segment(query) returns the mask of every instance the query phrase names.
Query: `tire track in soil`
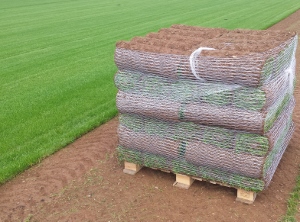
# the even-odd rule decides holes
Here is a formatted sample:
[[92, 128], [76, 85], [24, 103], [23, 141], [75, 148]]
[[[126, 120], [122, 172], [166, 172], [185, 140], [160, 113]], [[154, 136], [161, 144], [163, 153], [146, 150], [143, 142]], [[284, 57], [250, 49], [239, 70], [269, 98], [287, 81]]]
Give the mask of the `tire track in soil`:
[[0, 187], [0, 194], [1, 198], [0, 205], [0, 221], [15, 221], [26, 218], [28, 214], [30, 214], [32, 208], [39, 203], [50, 201], [50, 194], [58, 192], [69, 183], [74, 180], [81, 177], [95, 165], [97, 160], [105, 158], [106, 152], [115, 149], [117, 142], [116, 127], [117, 129], [117, 120], [116, 118], [87, 134], [58, 152], [42, 161], [41, 163], [33, 167]]
[[[228, 188], [197, 181], [189, 190], [183, 190], [171, 187], [176, 176], [149, 169], [143, 169], [133, 177], [122, 173], [122, 168], [113, 155], [117, 144], [117, 130], [118, 122], [116, 118], [88, 133], [74, 142], [0, 187], [0, 221], [18, 221], [23, 220], [33, 213], [32, 221], [104, 221], [130, 220], [142, 220], [147, 221], [152, 220], [185, 221], [195, 220], [208, 221], [275, 221], [286, 212], [286, 201], [295, 184], [295, 180], [300, 162], [300, 152], [298, 143], [300, 139], [300, 83], [298, 79], [295, 93], [296, 101], [296, 107], [294, 111], [294, 118], [296, 129], [292, 139], [281, 161], [268, 189], [259, 194], [253, 205], [247, 205], [235, 202], [235, 189]], [[270, 29], [294, 30], [300, 33], [300, 9], [286, 19], [275, 25]], [[300, 77], [300, 50], [297, 49], [297, 76]], [[89, 185], [90, 179], [94, 180], [100, 175], [104, 182]], [[95, 174], [90, 175], [92, 168], [96, 170]], [[86, 197], [92, 195], [95, 201]]]

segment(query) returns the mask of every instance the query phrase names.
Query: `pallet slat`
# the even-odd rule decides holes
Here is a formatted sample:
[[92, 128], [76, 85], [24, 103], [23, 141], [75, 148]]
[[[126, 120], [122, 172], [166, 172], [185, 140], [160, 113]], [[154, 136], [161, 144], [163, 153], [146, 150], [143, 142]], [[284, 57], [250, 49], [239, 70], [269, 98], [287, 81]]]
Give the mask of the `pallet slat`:
[[[223, 186], [230, 187], [232, 187], [225, 184], [213, 181], [208, 181], [204, 179], [181, 174], [176, 174], [176, 180], [173, 184], [173, 186], [185, 189], [189, 189], [189, 188], [193, 183], [196, 180], [209, 182], [213, 184], [217, 184]], [[255, 200], [256, 196], [256, 193], [252, 191], [248, 191], [241, 189], [237, 188], [237, 196], [236, 201], [248, 204], [253, 204]], [[124, 163], [124, 167], [123, 172], [127, 174], [134, 175], [141, 169], [144, 167], [137, 164], [131, 163], [125, 161]], [[164, 172], [170, 173], [170, 171], [168, 171], [160, 170]], [[160, 169], [156, 169], [154, 170], [158, 170]]]

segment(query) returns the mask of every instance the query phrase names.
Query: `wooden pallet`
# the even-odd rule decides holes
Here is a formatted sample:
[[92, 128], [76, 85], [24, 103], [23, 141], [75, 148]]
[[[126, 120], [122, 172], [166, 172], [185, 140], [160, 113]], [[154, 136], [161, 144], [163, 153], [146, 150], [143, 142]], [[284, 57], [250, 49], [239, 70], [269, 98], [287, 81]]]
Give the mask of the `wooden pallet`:
[[[221, 183], [213, 181], [206, 180], [201, 178], [190, 176], [180, 174], [176, 174], [176, 180], [173, 185], [173, 186], [185, 189], [187, 189], [192, 185], [195, 180], [209, 182], [213, 184], [218, 184], [222, 186], [231, 187], [226, 184]], [[248, 204], [253, 204], [253, 201], [254, 203], [256, 197], [256, 193], [252, 191], [243, 190], [238, 188], [237, 191], [237, 196], [236, 201], [242, 202]], [[144, 167], [137, 164], [131, 163], [125, 161], [124, 163], [124, 167], [123, 172], [127, 174], [134, 175]], [[172, 171], [166, 171], [159, 169], [154, 169], [156, 170], [160, 170], [164, 172], [170, 173]]]

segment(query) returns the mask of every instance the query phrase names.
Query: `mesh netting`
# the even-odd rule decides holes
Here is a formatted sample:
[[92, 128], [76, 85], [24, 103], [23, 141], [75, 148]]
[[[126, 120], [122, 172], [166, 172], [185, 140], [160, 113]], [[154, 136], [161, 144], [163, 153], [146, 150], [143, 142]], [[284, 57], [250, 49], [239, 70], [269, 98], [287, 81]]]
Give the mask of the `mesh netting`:
[[[292, 96], [292, 92], [289, 87], [289, 79], [286, 75], [279, 79], [276, 79], [266, 86], [258, 88], [243, 87], [237, 86], [208, 83], [200, 83], [196, 81], [167, 81], [165, 78], [161, 77], [138, 73], [133, 74], [129, 72], [119, 72], [116, 76], [115, 81], [119, 91], [117, 97], [117, 104], [118, 108], [121, 113], [132, 113], [150, 116], [171, 121], [191, 121], [203, 124], [221, 126], [234, 129], [245, 130], [259, 134], [263, 134], [269, 130], [280, 113], [288, 103]], [[271, 89], [267, 86], [276, 86]]]
[[[163, 29], [156, 33], [151, 33], [144, 37], [137, 37], [128, 42], [118, 42], [115, 57], [119, 70], [114, 79], [119, 91], [117, 95], [117, 106], [120, 113], [119, 138], [118, 154], [121, 160], [155, 168], [193, 176], [249, 190], [260, 191], [268, 186], [292, 135], [294, 129], [291, 116], [295, 105], [293, 94], [295, 79], [295, 53], [298, 36], [294, 33], [262, 31], [213, 29], [175, 25], [168, 29]], [[210, 48], [198, 48], [204, 46]]]
[[121, 160], [138, 164], [148, 167], [156, 169], [167, 170], [177, 173], [193, 176], [199, 177], [211, 181], [216, 181], [233, 187], [240, 188], [257, 192], [261, 191], [268, 186], [273, 176], [281, 158], [286, 148], [294, 130], [293, 124], [284, 136], [282, 136], [281, 143], [277, 145], [273, 151], [267, 156], [268, 164], [263, 165], [264, 169], [263, 174], [264, 178], [254, 178], [224, 170], [223, 168], [219, 168], [211, 167], [203, 165], [197, 165], [192, 163], [188, 161], [183, 157], [172, 158], [168, 158], [162, 155], [158, 155], [144, 151], [129, 148], [119, 145], [117, 149], [119, 158]]
[[256, 87], [264, 84], [281, 74], [289, 65], [295, 51], [298, 39], [295, 33], [264, 31], [245, 31], [237, 30], [233, 31], [217, 29], [194, 28], [176, 25], [168, 29], [164, 29], [157, 33], [152, 33], [145, 37], [137, 37], [129, 42], [118, 42], [115, 54], [115, 61], [119, 69], [136, 71], [147, 73], [156, 74], [167, 78], [180, 79], [195, 79], [195, 77], [191, 72], [190, 62], [189, 57], [193, 51], [202, 46], [217, 49], [212, 51], [204, 51], [196, 58], [195, 65], [195, 69], [198, 76], [208, 81], [233, 84]]

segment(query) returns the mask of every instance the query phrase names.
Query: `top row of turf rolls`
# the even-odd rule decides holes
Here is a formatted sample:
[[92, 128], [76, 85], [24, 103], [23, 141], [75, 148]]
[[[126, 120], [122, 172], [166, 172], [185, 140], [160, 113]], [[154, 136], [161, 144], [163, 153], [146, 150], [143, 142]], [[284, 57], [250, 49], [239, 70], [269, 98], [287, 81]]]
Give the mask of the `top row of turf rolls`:
[[189, 58], [192, 52], [200, 47], [208, 47], [216, 50], [203, 51], [197, 57], [195, 63], [195, 69], [198, 76], [209, 82], [218, 82], [232, 84], [237, 84], [252, 87], [258, 87], [281, 75], [283, 71], [287, 69], [294, 55], [298, 38], [295, 32], [270, 31], [244, 30], [229, 30], [218, 28], [213, 29], [187, 26], [183, 25], [174, 25], [169, 28], [160, 29], [157, 33], [151, 33], [143, 37], [136, 37], [129, 41], [121, 41], [117, 43], [115, 55], [115, 62], [119, 70], [128, 70], [154, 74], [175, 79], [196, 79], [191, 70]]

